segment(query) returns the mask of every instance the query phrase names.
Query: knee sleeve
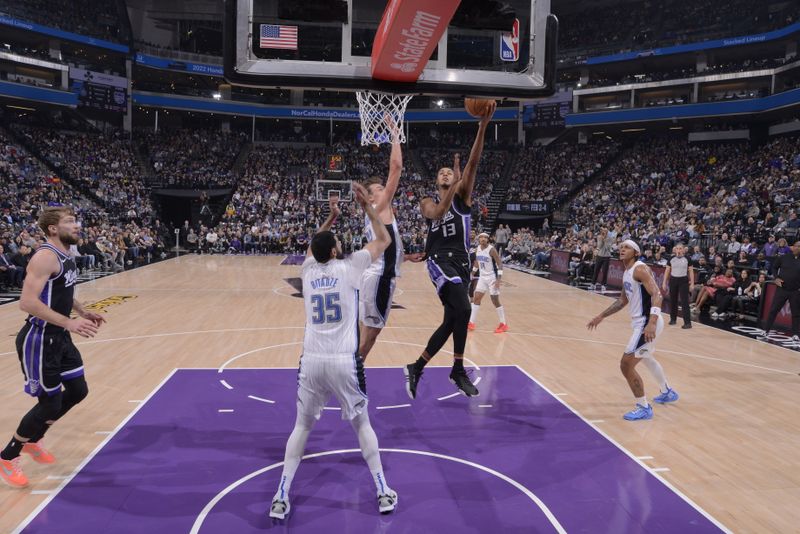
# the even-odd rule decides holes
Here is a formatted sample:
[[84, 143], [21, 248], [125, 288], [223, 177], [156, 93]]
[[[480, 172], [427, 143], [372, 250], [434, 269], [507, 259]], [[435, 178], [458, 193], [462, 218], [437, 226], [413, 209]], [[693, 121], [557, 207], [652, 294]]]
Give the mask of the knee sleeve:
[[62, 408], [63, 393], [59, 392], [58, 394], [50, 396], [43, 395], [38, 398], [38, 403], [24, 416], [17, 430], [17, 434], [21, 437], [29, 438], [37, 436], [45, 432], [47, 427], [47, 421], [53, 421], [59, 419]]

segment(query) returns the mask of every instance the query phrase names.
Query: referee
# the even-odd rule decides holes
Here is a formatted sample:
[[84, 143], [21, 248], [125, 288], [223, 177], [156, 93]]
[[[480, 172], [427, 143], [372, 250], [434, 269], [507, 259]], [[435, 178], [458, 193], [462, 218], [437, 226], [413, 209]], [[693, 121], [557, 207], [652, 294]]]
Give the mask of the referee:
[[686, 249], [683, 244], [678, 244], [675, 248], [675, 254], [671, 259], [666, 269], [662, 286], [662, 290], [666, 292], [668, 286], [670, 299], [670, 325], [675, 325], [677, 317], [679, 300], [681, 301], [684, 323], [682, 329], [692, 329], [691, 320], [689, 298], [690, 287], [693, 287], [695, 278], [694, 271], [685, 255]]
[[779, 312], [788, 299], [792, 316], [792, 327], [793, 341], [800, 341], [800, 241], [796, 241], [792, 246], [790, 253], [779, 256], [774, 260], [772, 273], [775, 277], [776, 291], [769, 313], [764, 335], [768, 336], [770, 331]]

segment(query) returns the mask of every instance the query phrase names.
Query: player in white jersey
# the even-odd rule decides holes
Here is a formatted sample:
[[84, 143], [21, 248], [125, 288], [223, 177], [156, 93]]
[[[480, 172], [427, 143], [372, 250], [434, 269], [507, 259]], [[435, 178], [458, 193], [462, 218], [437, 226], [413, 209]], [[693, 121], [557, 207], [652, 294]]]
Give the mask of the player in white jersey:
[[475, 330], [475, 322], [483, 296], [488, 291], [491, 299], [496, 309], [500, 322], [494, 333], [502, 333], [508, 331], [504, 309], [499, 298], [499, 289], [503, 272], [501, 258], [495, 249], [489, 242], [489, 236], [486, 232], [478, 235], [478, 246], [475, 252], [475, 259], [473, 265], [473, 273], [478, 272], [479, 276], [471, 307], [471, 316], [468, 326], [469, 330]]
[[358, 294], [362, 274], [384, 251], [390, 245], [390, 238], [372, 206], [368, 203], [366, 190], [358, 184], [353, 184], [357, 199], [376, 229], [375, 239], [346, 259], [342, 259], [342, 250], [340, 241], [330, 230], [339, 212], [336, 198], [330, 201], [331, 214], [313, 237], [302, 267], [302, 278], [306, 320], [303, 348], [298, 376], [297, 416], [294, 428], [287, 442], [283, 470], [277, 491], [272, 501], [269, 517], [283, 519], [290, 513], [289, 491], [311, 430], [329, 399], [335, 395], [341, 407], [342, 418], [350, 421], [357, 435], [362, 454], [371, 472], [377, 491], [378, 509], [383, 514], [396, 509], [397, 495], [386, 483], [381, 462], [377, 438], [368, 418], [366, 385], [362, 362], [359, 356]]
[[589, 322], [587, 326], [590, 331], [596, 328], [603, 319], [619, 311], [629, 303], [633, 332], [621, 360], [621, 369], [636, 399], [636, 407], [624, 415], [624, 419], [629, 420], [652, 419], [653, 410], [646, 397], [641, 377], [635, 369], [639, 361], [643, 361], [659, 385], [661, 393], [652, 400], [658, 403], [664, 404], [678, 401], [679, 395], [668, 384], [662, 366], [653, 356], [656, 340], [662, 331], [664, 326], [661, 310], [662, 297], [651, 270], [648, 266], [637, 260], [641, 252], [639, 246], [631, 240], [626, 240], [620, 245], [619, 254], [625, 268], [623, 276], [623, 290], [619, 298], [609, 307]]
[[[392, 207], [392, 202], [398, 186], [403, 164], [399, 138], [396, 134], [393, 139], [390, 157], [389, 173], [384, 187], [381, 177], [374, 176], [364, 182], [369, 202], [378, 214], [380, 225], [385, 227], [389, 234], [391, 242], [389, 246], [377, 260], [371, 264], [362, 277], [360, 296], [360, 317], [363, 324], [359, 354], [364, 361], [374, 345], [379, 334], [386, 325], [391, 307], [396, 284], [396, 278], [400, 276], [400, 270], [404, 257], [403, 245]], [[369, 243], [375, 239], [376, 232], [369, 217], [365, 217], [365, 235]], [[413, 261], [420, 261], [422, 254], [414, 254], [407, 258]]]

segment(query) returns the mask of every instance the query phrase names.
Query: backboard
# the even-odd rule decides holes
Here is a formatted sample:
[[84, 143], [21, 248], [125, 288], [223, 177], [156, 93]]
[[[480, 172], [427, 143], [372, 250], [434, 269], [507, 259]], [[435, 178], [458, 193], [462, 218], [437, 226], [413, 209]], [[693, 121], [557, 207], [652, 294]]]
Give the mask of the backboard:
[[558, 21], [550, 12], [550, 0], [456, 0], [457, 9], [416, 82], [388, 82], [373, 78], [371, 60], [373, 42], [385, 12], [390, 13], [400, 3], [416, 3], [422, 16], [432, 0], [278, 0], [225, 0], [224, 70], [226, 79], [233, 84], [263, 87], [381, 91], [394, 93], [524, 99], [546, 96], [554, 92]]

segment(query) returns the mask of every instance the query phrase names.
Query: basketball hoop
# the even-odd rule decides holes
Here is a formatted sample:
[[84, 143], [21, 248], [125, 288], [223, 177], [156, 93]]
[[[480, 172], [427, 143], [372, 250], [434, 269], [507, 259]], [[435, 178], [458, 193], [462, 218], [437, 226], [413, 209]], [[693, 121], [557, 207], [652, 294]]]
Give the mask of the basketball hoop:
[[316, 193], [316, 200], [319, 202], [327, 202], [333, 197], [337, 197], [340, 202], [349, 202], [353, 200], [354, 196], [352, 188], [352, 180], [327, 180], [321, 179], [315, 181]]
[[362, 135], [361, 140], [362, 146], [392, 143], [396, 130], [399, 142], [404, 144], [406, 140], [403, 124], [406, 107], [413, 95], [399, 95], [388, 93], [365, 91], [360, 91], [355, 93], [359, 104]]

